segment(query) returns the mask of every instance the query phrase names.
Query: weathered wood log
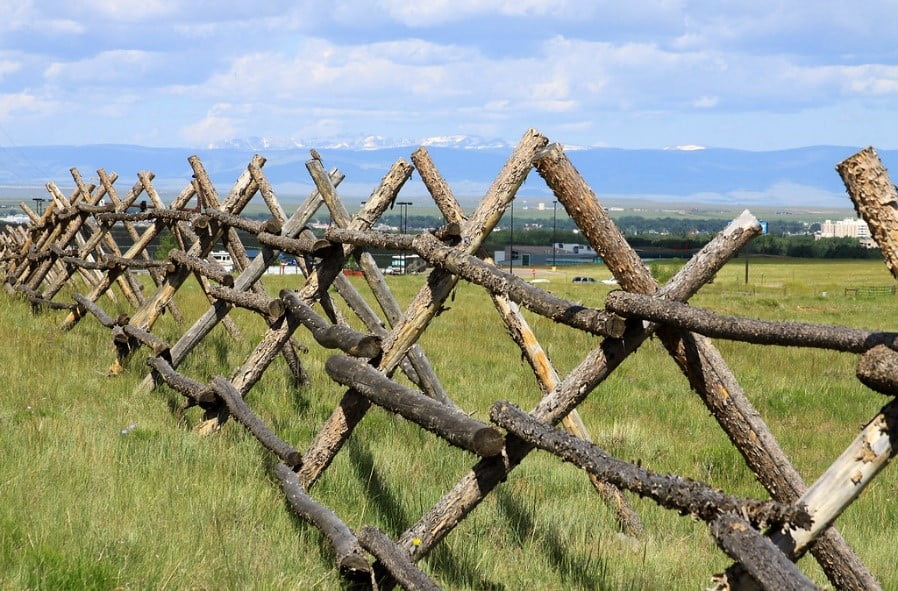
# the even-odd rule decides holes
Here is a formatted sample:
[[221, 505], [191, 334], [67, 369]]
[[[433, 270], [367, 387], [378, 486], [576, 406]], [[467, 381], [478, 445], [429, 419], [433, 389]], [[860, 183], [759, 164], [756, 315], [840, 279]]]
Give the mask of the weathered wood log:
[[[219, 204], [217, 195], [208, 178], [201, 162], [195, 155], [187, 158], [194, 172], [195, 184], [199, 190], [198, 195], [207, 208], [219, 208], [231, 214], [239, 214], [249, 201], [257, 189], [248, 172], [241, 174], [223, 203]], [[167, 304], [190, 274], [191, 270], [183, 266], [177, 272], [168, 274], [166, 281], [141, 308], [136, 311], [131, 321], [142, 328], [149, 330], [161, 314]], [[189, 248], [187, 255], [203, 259], [207, 257], [215, 244], [225, 233], [221, 228], [209, 235], [203, 235], [201, 240]], [[257, 154], [253, 159], [260, 165], [266, 160]]]
[[96, 304], [81, 294], [77, 293], [73, 293], [72, 296], [77, 303], [86, 310], [93, 314], [104, 327], [112, 329], [117, 326], [117, 322]]
[[119, 267], [143, 269], [160, 268], [166, 267], [167, 263], [166, 261], [147, 259], [136, 259], [126, 258], [122, 256], [118, 256], [107, 254], [103, 257], [102, 263], [106, 268]]
[[252, 410], [245, 402], [240, 394], [229, 381], [222, 377], [214, 377], [211, 383], [212, 388], [225, 403], [231, 415], [239, 422], [267, 449], [273, 453], [279, 458], [292, 470], [296, 470], [302, 463], [301, 454], [292, 446], [278, 437]]
[[862, 217], [869, 227], [871, 235], [879, 246], [885, 260], [886, 265], [894, 277], [898, 278], [898, 212], [898, 189], [892, 182], [877, 153], [871, 146], [840, 162], [836, 168], [844, 183], [858, 215]]
[[341, 227], [331, 226], [325, 230], [324, 237], [330, 242], [359, 247], [392, 250], [413, 250], [414, 235], [406, 235], [372, 231], [359, 231]]
[[[232, 275], [222, 269], [220, 265], [213, 265], [208, 261], [194, 256], [190, 256], [182, 250], [173, 249], [169, 253], [169, 260], [177, 266], [186, 268], [192, 271], [217, 282], [227, 287], [234, 287], [234, 279]], [[169, 267], [169, 273], [176, 273], [176, 268]]]
[[815, 347], [845, 352], [862, 353], [878, 345], [884, 345], [898, 350], [898, 333], [875, 332], [848, 327], [800, 322], [767, 321], [731, 316], [725, 316], [678, 302], [617, 290], [609, 293], [606, 297], [605, 306], [608, 311], [629, 317], [635, 317], [698, 333], [713, 338], [720, 338], [758, 344], [804, 347]]
[[275, 218], [270, 218], [264, 221], [255, 221], [215, 209], [205, 211], [205, 215], [221, 224], [235, 228], [240, 229], [252, 234], [257, 235], [263, 232], [271, 234], [279, 234], [281, 230], [281, 225]]
[[[227, 315], [231, 308], [231, 303], [219, 299], [190, 327], [172, 347], [172, 364], [177, 368], [199, 342]], [[271, 248], [264, 248], [234, 282], [234, 291], [246, 291], [261, 278], [277, 255]], [[299, 233], [321, 205], [321, 196], [315, 190], [296, 210], [281, 230], [285, 236], [292, 237]], [[154, 386], [153, 376], [147, 376], [136, 390], [140, 392], [149, 392]], [[339, 184], [344, 178], [343, 174], [336, 170], [331, 172], [332, 182]], [[249, 168], [252, 170], [253, 162]]]
[[296, 237], [279, 236], [272, 233], [262, 232], [257, 235], [259, 242], [263, 244], [298, 257], [305, 255], [309, 255], [321, 257], [327, 255], [334, 246], [326, 240], [318, 238], [311, 231], [305, 230], [300, 232]]
[[330, 377], [341, 384], [349, 387], [372, 402], [413, 422], [444, 439], [452, 445], [484, 457], [497, 456], [503, 449], [504, 439], [501, 433], [488, 425], [471, 418], [466, 414], [441, 404], [427, 396], [396, 383], [372, 366], [360, 360], [344, 356], [334, 356], [327, 360], [325, 367]]
[[404, 589], [408, 591], [438, 591], [439, 587], [424, 573], [416, 567], [407, 554], [387, 536], [377, 528], [367, 524], [357, 532], [358, 540], [362, 547], [378, 559], [378, 564], [383, 566], [394, 580]]
[[[534, 154], [548, 141], [534, 130], [528, 130], [464, 228], [462, 240], [468, 247], [470, 253], [476, 252], [482, 242], [495, 226], [517, 190], [523, 183], [530, 169], [530, 162]], [[437, 269], [432, 272], [403, 317], [393, 328], [388, 339], [384, 344], [384, 353], [378, 368], [387, 376], [391, 375], [434, 317], [438, 314], [457, 283], [458, 278], [445, 271]], [[367, 410], [366, 405], [357, 399], [358, 393], [350, 391], [345, 394], [343, 400], [321, 429], [310, 447], [304, 455], [306, 462], [300, 474], [303, 484], [311, 486], [323, 470], [327, 467]], [[345, 413], [346, 408], [357, 412], [351, 416]]]
[[[231, 380], [238, 390], [245, 393], [259, 380], [276, 355], [289, 340], [299, 325], [298, 319], [291, 315], [285, 317], [274, 323], [244, 363], [234, 374]], [[380, 187], [369, 200], [354, 223], [358, 223], [360, 228], [368, 224], [367, 218], [377, 219], [395, 197], [396, 193], [411, 173], [410, 167], [406, 167], [399, 160], [383, 180]], [[334, 278], [340, 275], [346, 253], [339, 256], [333, 256], [326, 259], [308, 275], [305, 284], [299, 291], [300, 296], [305, 303], [309, 304], [322, 299]], [[209, 423], [208, 430], [215, 430], [218, 426], [214, 423]], [[306, 454], [303, 470], [309, 465], [309, 459]]]
[[[898, 400], [892, 400], [880, 410], [836, 460], [796, 502], [806, 506], [812, 520], [811, 527], [774, 529], [770, 535], [773, 544], [795, 561], [802, 556], [821, 535], [831, 530], [826, 530], [892, 459], [896, 452], [892, 442], [898, 439]], [[750, 578], [745, 577], [739, 565], [732, 565], [723, 576], [729, 588], [745, 591], [753, 591], [756, 587]]]
[[[282, 228], [288, 221], [286, 214], [280, 205], [269, 182], [262, 173], [260, 168], [251, 164], [248, 168], [251, 176], [258, 186], [258, 190], [266, 204], [273, 217], [272, 219]], [[281, 233], [280, 229], [270, 233], [277, 234]]]
[[[398, 542], [417, 560], [424, 556], [481, 502], [523, 459], [532, 450], [531, 446], [511, 436], [506, 442], [506, 456], [502, 461], [492, 458], [483, 459], [461, 478], [458, 483], [412, 526], [403, 533]], [[654, 332], [655, 325], [643, 326], [632, 326], [622, 339], [606, 339], [560, 382], [556, 388], [542, 399], [532, 414], [547, 424], [555, 424], [567, 415], [631, 353]], [[759, 225], [754, 217], [746, 213], [735, 220], [686, 263], [662, 291], [662, 295], [674, 299], [686, 300], [697, 291], [749, 240], [759, 232]]]
[[[172, 347], [172, 360], [174, 368], [179, 366], [193, 348], [227, 315], [231, 308], [231, 304], [220, 299], [190, 327]], [[263, 275], [277, 254], [266, 246], [236, 279], [234, 287], [235, 291], [246, 291]], [[322, 202], [318, 191], [313, 191], [304, 203], [300, 205], [282, 229], [284, 235], [289, 237], [297, 235], [320, 206]], [[137, 388], [137, 392], [149, 392], [154, 386], [153, 376], [147, 376]], [[336, 170], [331, 172], [332, 182], [339, 184], [344, 178], [343, 174]]]
[[[746, 521], [733, 514], [722, 514], [710, 524], [710, 530], [718, 545], [728, 556], [738, 561], [753, 579], [764, 589], [770, 591], [809, 591], [818, 589], [816, 585], [809, 579], [767, 538], [761, 535]], [[724, 585], [720, 587], [721, 591], [728, 588]]]
[[[772, 497], [783, 502], [794, 502], [807, 487], [747, 397], [717, 349], [705, 337], [692, 333], [666, 328], [658, 331], [658, 336], [693, 388]], [[579, 173], [557, 144], [540, 154], [534, 164], [555, 195], [612, 272], [622, 288], [628, 291], [650, 295], [655, 293], [657, 286], [649, 271], [626, 241]], [[879, 586], [875, 579], [836, 530], [824, 533], [812, 552], [834, 585], [860, 590]]]
[[466, 254], [457, 248], [445, 246], [432, 234], [424, 233], [412, 237], [373, 232], [362, 232], [330, 227], [324, 235], [328, 240], [360, 246], [379, 248], [396, 248], [414, 251], [430, 263], [455, 275], [486, 288], [492, 293], [501, 294], [536, 313], [563, 324], [601, 336], [621, 337], [624, 331], [624, 321], [619, 316], [607, 313], [601, 310], [580, 305], [548, 293], [508, 272], [486, 263], [475, 256]]
[[198, 404], [209, 405], [217, 403], [219, 399], [216, 393], [208, 386], [175, 371], [169, 360], [159, 357], [148, 357], [146, 362], [160, 377], [168, 386]]
[[210, 285], [209, 294], [219, 300], [223, 300], [228, 303], [246, 309], [254, 311], [272, 320], [279, 318], [285, 313], [286, 307], [283, 301], [277, 298], [272, 298], [259, 294], [214, 285]]
[[102, 222], [111, 222], [126, 221], [130, 222], [149, 221], [179, 221], [190, 222], [201, 215], [195, 211], [180, 209], [183, 204], [167, 209], [155, 209], [143, 212], [132, 213], [118, 212], [97, 214], [97, 219]]
[[115, 204], [95, 205], [84, 203], [78, 203], [76, 206], [77, 210], [83, 213], [91, 214], [93, 217], [101, 213], [113, 212], [116, 208]]
[[787, 523], [809, 527], [811, 519], [804, 508], [775, 502], [739, 498], [711, 488], [705, 484], [676, 476], [664, 476], [610, 456], [603, 450], [592, 444], [574, 437], [539, 421], [508, 402], [498, 402], [489, 409], [491, 420], [519, 438], [543, 450], [548, 451], [604, 480], [656, 502], [663, 507], [710, 522], [724, 513], [735, 513], [743, 516], [756, 527]]
[[35, 312], [44, 307], [52, 309], [64, 309], [69, 310], [74, 308], [75, 304], [60, 302], [56, 302], [43, 298], [39, 293], [24, 285], [17, 285], [14, 290], [23, 294], [28, 301], [32, 304], [32, 310]]
[[[134, 258], [144, 251], [151, 242], [165, 226], [162, 221], [158, 221], [146, 229], [139, 240], [133, 244], [123, 256], [125, 258]], [[108, 290], [117, 275], [118, 270], [110, 270], [99, 284], [86, 297], [91, 301], [96, 301]], [[183, 207], [193, 196], [195, 191], [191, 183], [177, 195], [172, 204], [172, 208]], [[76, 308], [67, 317], [61, 326], [62, 330], [69, 330], [83, 317], [84, 309]], [[62, 283], [56, 282], [54, 289], [61, 289]]]
[[300, 300], [296, 292], [283, 289], [280, 293], [280, 299], [284, 302], [289, 313], [294, 315], [311, 333], [316, 341], [322, 346], [329, 349], [339, 349], [350, 355], [367, 359], [371, 359], [381, 354], [381, 341], [379, 337], [369, 334], [362, 333], [343, 325], [330, 324]]
[[351, 531], [337, 516], [333, 511], [317, 502], [306, 493], [294, 472], [286, 465], [281, 463], [275, 466], [275, 472], [280, 481], [288, 502], [295, 513], [318, 529], [329, 542], [335, 555], [337, 564], [342, 576], [358, 584], [371, 584], [371, 568], [358, 541]]
[[[560, 379], [546, 352], [540, 345], [536, 336], [515, 302], [503, 294], [491, 293], [491, 299], [505, 326], [506, 331], [520, 348], [523, 357], [532, 368], [538, 384], [544, 396], [556, 388]], [[442, 176], [437, 170], [424, 146], [413, 152], [412, 159], [423, 181], [449, 226], [457, 225], [462, 229], [466, 221], [464, 212]], [[643, 531], [642, 521], [618, 488], [589, 474], [589, 479], [599, 496], [613, 511], [624, 534], [638, 537]], [[587, 441], [593, 441], [576, 408], [562, 419], [563, 427], [574, 435]], [[493, 260], [481, 250], [478, 254], [486, 263], [494, 264]]]
[[861, 356], [856, 369], [856, 376], [863, 384], [877, 392], [890, 396], [898, 396], [898, 352], [884, 345], [879, 345], [872, 348]]
[[131, 324], [124, 324], [113, 329], [113, 339], [121, 342], [121, 339], [117, 339], [117, 335], [119, 330], [129, 339], [133, 339], [147, 347], [151, 350], [156, 357], [170, 358], [170, 345], [158, 337], [138, 327]]
[[107, 270], [114, 267], [108, 264], [104, 261], [93, 261], [73, 256], [64, 256], [58, 258], [62, 263], [68, 266], [76, 267], [81, 269], [92, 270]]

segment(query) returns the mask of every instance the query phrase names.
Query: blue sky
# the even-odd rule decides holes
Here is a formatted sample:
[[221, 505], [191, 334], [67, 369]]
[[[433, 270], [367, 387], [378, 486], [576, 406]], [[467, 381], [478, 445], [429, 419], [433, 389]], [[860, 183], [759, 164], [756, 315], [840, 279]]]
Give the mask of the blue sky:
[[894, 1], [836, 2], [715, 1], [431, 0], [332, 0], [328, 2], [197, 0], [0, 1], [0, 146], [115, 143], [202, 148], [232, 139], [254, 137], [291, 138], [306, 142], [374, 136], [372, 143], [462, 134], [514, 142], [530, 126], [565, 144], [643, 148], [695, 145], [761, 150], [823, 144], [898, 148], [898, 11]]

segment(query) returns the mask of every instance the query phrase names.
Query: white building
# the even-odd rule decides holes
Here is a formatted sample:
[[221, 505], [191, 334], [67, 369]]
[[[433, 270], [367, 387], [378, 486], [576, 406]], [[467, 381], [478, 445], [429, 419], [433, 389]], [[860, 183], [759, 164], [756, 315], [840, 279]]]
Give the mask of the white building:
[[864, 220], [852, 218], [844, 218], [846, 219], [836, 221], [826, 220], [822, 223], [820, 231], [817, 235], [818, 238], [835, 237], [846, 237], [857, 238], [862, 245], [868, 248], [874, 247], [875, 243], [872, 239], [869, 228]]

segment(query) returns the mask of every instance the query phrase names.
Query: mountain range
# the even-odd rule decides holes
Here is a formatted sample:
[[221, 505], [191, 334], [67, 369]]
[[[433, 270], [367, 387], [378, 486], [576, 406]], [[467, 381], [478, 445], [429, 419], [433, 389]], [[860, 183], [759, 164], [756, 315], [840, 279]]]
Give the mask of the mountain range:
[[[256, 152], [267, 158], [264, 171], [278, 196], [286, 202], [295, 201], [313, 188], [304, 164], [315, 147], [327, 168], [337, 167], [347, 175], [338, 192], [349, 201], [366, 199], [396, 159], [407, 159], [420, 144], [426, 146], [437, 167], [461, 202], [467, 206], [479, 200], [512, 152], [513, 146], [503, 141], [459, 136], [394, 141], [370, 135], [350, 140], [307, 141], [254, 138], [226, 142], [203, 149], [149, 147], [130, 145], [43, 146], [0, 146], [0, 197], [38, 196], [50, 179], [63, 189], [74, 186], [68, 169], [77, 167], [86, 180], [95, 179], [97, 168], [120, 173], [119, 187], [130, 187], [141, 169], [155, 172], [155, 186], [164, 194], [181, 189], [193, 174], [186, 157], [197, 154], [217, 187], [226, 192]], [[834, 166], [861, 147], [814, 146], [772, 151], [759, 151], [683, 146], [666, 149], [631, 149], [566, 146], [568, 156], [603, 202], [639, 199], [663, 203], [716, 204], [729, 207], [851, 207]], [[518, 196], [551, 200], [551, 194], [537, 174], [533, 171]], [[400, 194], [407, 198], [423, 198], [427, 193], [416, 174]], [[898, 166], [898, 150], [879, 150], [879, 154], [887, 168]]]

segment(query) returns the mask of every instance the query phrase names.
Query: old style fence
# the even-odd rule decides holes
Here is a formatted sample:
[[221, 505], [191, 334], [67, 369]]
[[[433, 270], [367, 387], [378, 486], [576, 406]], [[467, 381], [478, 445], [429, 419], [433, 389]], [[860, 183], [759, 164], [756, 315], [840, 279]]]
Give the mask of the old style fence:
[[[612, 506], [623, 530], [638, 535], [643, 525], [620, 491], [626, 490], [706, 522], [719, 547], [735, 561], [718, 580], [719, 589], [807, 589], [815, 586], [793, 563], [810, 551], [837, 589], [875, 589], [880, 586], [836, 530], [834, 521], [892, 458], [898, 408], [891, 399], [814, 484], [806, 485], [754, 408], [709, 336], [755, 343], [827, 348], [861, 355], [856, 375], [866, 386], [891, 397], [898, 393], [898, 334], [866, 332], [852, 328], [727, 317], [685, 303], [761, 229], [756, 219], [745, 211], [683, 267], [666, 285], [658, 285], [559, 146], [532, 130], [527, 132], [474, 212], [466, 217], [424, 148], [395, 163], [356, 215], [350, 215], [338, 196], [339, 170], [328, 173], [316, 152], [306, 165], [317, 189], [288, 217], [263, 173], [265, 159], [257, 155], [222, 200], [197, 157], [189, 158], [193, 178], [167, 207], [156, 194], [151, 173], [142, 173], [124, 196], [116, 192], [116, 175], [98, 171], [100, 186], [88, 185], [73, 168], [76, 189], [68, 198], [49, 182], [51, 202], [40, 217], [23, 205], [32, 222], [24, 227], [8, 227], [0, 237], [0, 257], [5, 288], [39, 307], [65, 310], [62, 328], [71, 329], [89, 313], [110, 330], [117, 357], [109, 374], [119, 374], [126, 360], [144, 350], [150, 370], [139, 389], [145, 392], [166, 384], [206, 412], [200, 430], [212, 436], [231, 415], [281, 461], [275, 471], [291, 508], [330, 541], [341, 575], [366, 587], [432, 589], [436, 585], [414, 564], [431, 551], [537, 447], [585, 469], [602, 500]], [[651, 335], [657, 336], [770, 496], [769, 500], [740, 499], [695, 481], [658, 474], [613, 457], [593, 445], [576, 407]], [[370, 525], [355, 531], [309, 493], [373, 404], [388, 409], [480, 459], [439, 501], [394, 541]], [[508, 402], [497, 402], [489, 411], [495, 427], [476, 420], [458, 408], [440, 382], [418, 341], [461, 279], [486, 288], [508, 332], [532, 368], [543, 399], [527, 413]], [[534, 167], [617, 279], [621, 288], [607, 296], [604, 309], [585, 307], [550, 294], [497, 267], [481, 247]], [[341, 351], [326, 362], [327, 375], [347, 389], [336, 408], [301, 453], [255, 414], [246, 396], [277, 356], [284, 357], [295, 381], [308, 381], [293, 335], [302, 328], [322, 347]], [[898, 195], [874, 151], [868, 148], [837, 166], [859, 213], [867, 220], [893, 274], [898, 273]], [[219, 322], [239, 339], [240, 331], [227, 314], [236, 306], [256, 312], [268, 328], [251, 353], [231, 375], [202, 383], [179, 371], [181, 364]], [[412, 236], [371, 231], [415, 169], [446, 220], [441, 229]], [[521, 308], [604, 338], [567, 376], [559, 376], [521, 312]], [[435, 268], [407, 310], [401, 310], [369, 252], [369, 248], [397, 248], [415, 252]], [[172, 344], [151, 333], [163, 310], [183, 318], [172, 298], [192, 275], [209, 300], [209, 308]], [[297, 257], [305, 276], [303, 287], [270, 297], [262, 283], [263, 274], [281, 251]], [[341, 271], [350, 258], [355, 259], [383, 315], [375, 311]], [[180, 245], [165, 262], [150, 259], [147, 245], [167, 228]], [[97, 302], [115, 286], [134, 312], [113, 318]], [[305, 226], [323, 203], [334, 223], [320, 239]], [[258, 194], [272, 215], [266, 222], [248, 221], [240, 212]], [[358, 316], [368, 332], [352, 330], [333, 305], [335, 294]], [[235, 274], [222, 269], [209, 255], [219, 245], [231, 252]], [[256, 235], [262, 251], [250, 261], [236, 230]], [[147, 270], [157, 290], [146, 298], [134, 273]], [[123, 253], [110, 233], [119, 224], [134, 243]], [[128, 213], [139, 197], [152, 204], [146, 211]], [[70, 302], [56, 298], [65, 285], [76, 290]], [[392, 380], [396, 370], [408, 377], [414, 389]]]

